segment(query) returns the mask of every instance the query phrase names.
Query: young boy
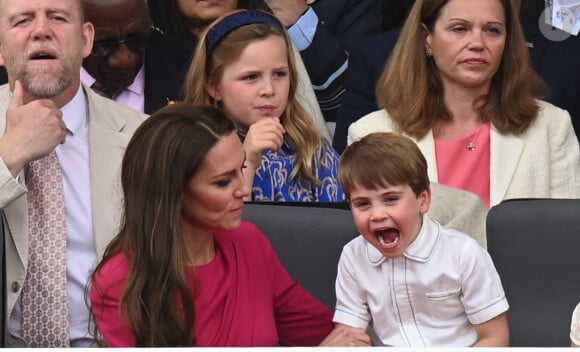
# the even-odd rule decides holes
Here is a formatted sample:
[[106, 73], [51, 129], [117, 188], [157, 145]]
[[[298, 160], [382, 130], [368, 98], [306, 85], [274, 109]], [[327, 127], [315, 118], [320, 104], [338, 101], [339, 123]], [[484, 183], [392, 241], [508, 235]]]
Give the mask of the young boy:
[[370, 328], [374, 333], [373, 344], [397, 346], [508, 346], [509, 333], [506, 315], [508, 305], [499, 276], [488, 253], [472, 238], [460, 232], [444, 227], [426, 215], [430, 205], [431, 197], [426, 160], [412, 140], [395, 133], [372, 133], [347, 147], [340, 158], [339, 179], [350, 205], [355, 224], [361, 235], [345, 245], [338, 266], [336, 285], [337, 304], [333, 320], [338, 324], [358, 328]]

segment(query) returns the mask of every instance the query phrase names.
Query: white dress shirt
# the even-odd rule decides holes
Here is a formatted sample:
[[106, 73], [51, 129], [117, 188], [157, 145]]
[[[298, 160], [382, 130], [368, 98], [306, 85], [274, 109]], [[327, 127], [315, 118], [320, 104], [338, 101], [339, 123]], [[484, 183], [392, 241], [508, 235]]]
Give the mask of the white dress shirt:
[[[89, 149], [88, 106], [81, 85], [73, 99], [61, 109], [63, 113], [63, 119], [67, 127], [67, 134], [65, 143], [57, 146], [56, 151], [62, 170], [66, 212], [67, 248], [67, 283], [71, 347], [86, 347], [91, 345], [93, 341], [89, 334], [89, 312], [87, 303], [85, 299], [85, 289], [90, 275], [96, 265], [97, 259], [95, 243], [92, 226]], [[21, 319], [21, 296], [16, 303], [10, 318], [9, 326], [12, 334], [16, 336], [22, 336]]]

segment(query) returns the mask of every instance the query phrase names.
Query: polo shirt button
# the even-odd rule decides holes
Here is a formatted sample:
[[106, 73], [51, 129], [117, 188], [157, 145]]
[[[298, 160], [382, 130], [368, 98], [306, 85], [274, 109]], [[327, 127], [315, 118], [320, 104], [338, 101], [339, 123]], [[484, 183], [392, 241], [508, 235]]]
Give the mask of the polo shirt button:
[[18, 292], [20, 288], [20, 284], [16, 281], [14, 281], [11, 286], [12, 290], [13, 293], [17, 293]]

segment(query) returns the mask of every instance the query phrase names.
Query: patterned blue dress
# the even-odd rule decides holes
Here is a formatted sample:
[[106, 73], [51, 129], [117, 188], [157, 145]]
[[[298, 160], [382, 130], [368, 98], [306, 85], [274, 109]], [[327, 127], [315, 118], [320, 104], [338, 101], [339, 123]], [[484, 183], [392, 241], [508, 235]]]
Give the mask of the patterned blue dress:
[[331, 202], [344, 201], [345, 197], [338, 180], [339, 155], [325, 138], [322, 138], [324, 147], [321, 158], [313, 160], [313, 174], [319, 180], [319, 184], [312, 184], [301, 180], [297, 177], [289, 178], [296, 160], [294, 148], [289, 141], [285, 141], [279, 152], [266, 151], [262, 156], [261, 166], [256, 171], [253, 182], [252, 191], [252, 201], [279, 201], [300, 202], [304, 201], [323, 202]]

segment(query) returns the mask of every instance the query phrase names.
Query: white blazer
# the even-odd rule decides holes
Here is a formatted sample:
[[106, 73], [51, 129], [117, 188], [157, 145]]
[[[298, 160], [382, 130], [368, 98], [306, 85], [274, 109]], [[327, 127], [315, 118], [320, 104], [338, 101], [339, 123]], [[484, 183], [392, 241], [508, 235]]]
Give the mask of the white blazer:
[[[580, 147], [572, 125], [570, 116], [568, 112], [544, 101], [539, 101], [540, 109], [537, 119], [525, 132], [518, 136], [511, 134], [501, 134], [491, 125], [490, 134], [490, 207], [506, 199], [521, 198], [580, 198]], [[398, 127], [383, 108], [364, 116], [349, 127], [347, 140], [349, 144], [372, 132], [399, 131]], [[431, 131], [419, 140], [404, 134], [415, 141], [427, 160], [430, 181], [438, 182], [434, 137]]]

